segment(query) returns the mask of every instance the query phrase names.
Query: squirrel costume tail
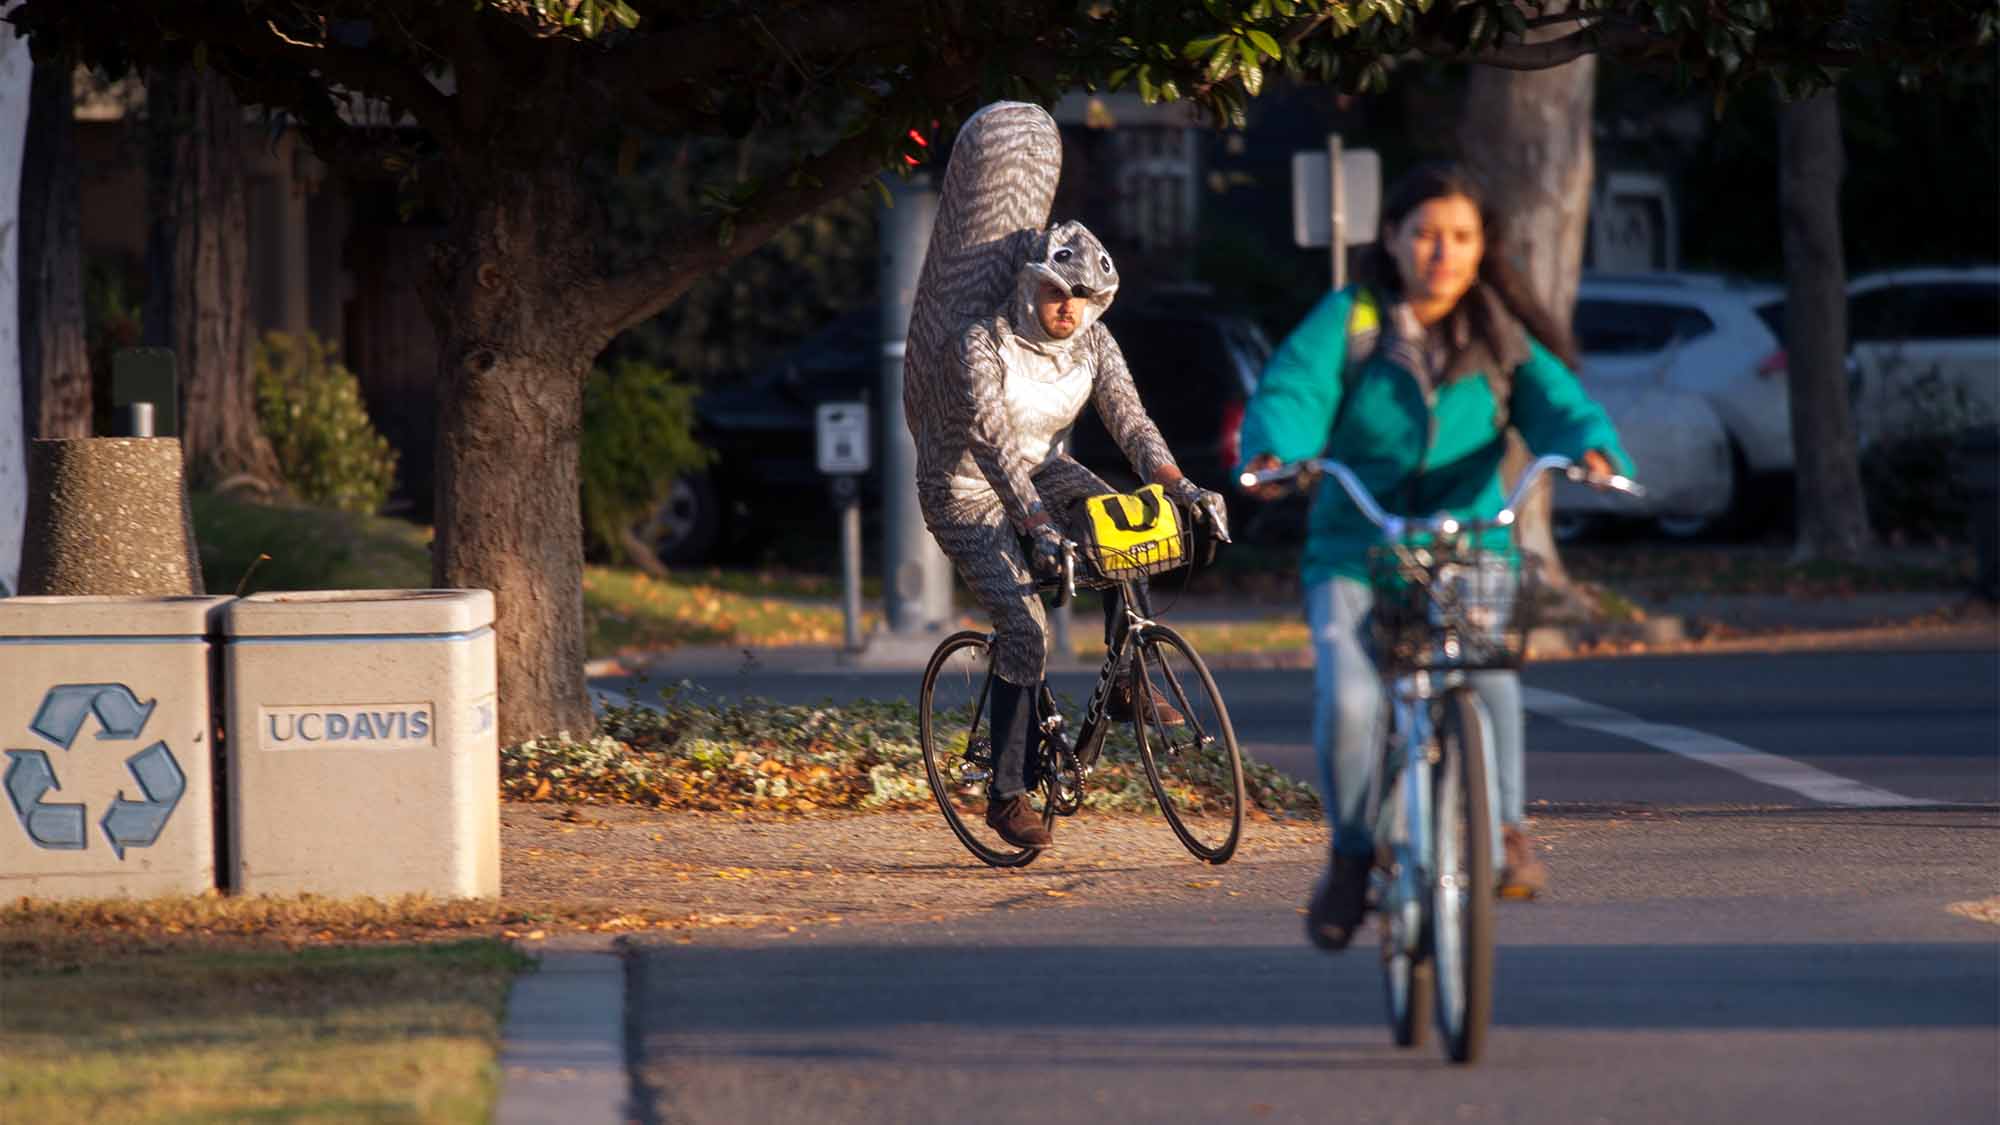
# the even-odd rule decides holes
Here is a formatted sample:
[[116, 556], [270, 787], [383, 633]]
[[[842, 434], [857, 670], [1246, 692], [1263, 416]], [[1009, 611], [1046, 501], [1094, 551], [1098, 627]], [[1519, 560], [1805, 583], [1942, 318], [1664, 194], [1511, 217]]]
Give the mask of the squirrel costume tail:
[[1028, 102], [994, 102], [978, 110], [964, 122], [952, 147], [935, 222], [912, 307], [904, 364], [905, 419], [936, 417], [955, 352], [957, 334], [969, 319], [989, 315], [1009, 299], [1029, 243], [1048, 223], [1061, 166], [1062, 144], [1059, 130], [1046, 110]]

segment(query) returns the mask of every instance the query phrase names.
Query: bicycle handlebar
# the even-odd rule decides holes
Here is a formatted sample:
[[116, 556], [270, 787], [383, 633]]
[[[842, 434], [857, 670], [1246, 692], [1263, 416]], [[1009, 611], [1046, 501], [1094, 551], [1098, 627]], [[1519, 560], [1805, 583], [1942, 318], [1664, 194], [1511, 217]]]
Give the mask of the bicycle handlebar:
[[1521, 503], [1546, 472], [1562, 472], [1568, 479], [1639, 497], [1646, 495], [1643, 487], [1623, 475], [1597, 476], [1565, 456], [1545, 455], [1535, 460], [1523, 474], [1500, 512], [1490, 520], [1462, 520], [1452, 516], [1412, 517], [1388, 514], [1345, 465], [1332, 459], [1308, 459], [1257, 472], [1244, 472], [1238, 480], [1242, 488], [1299, 480], [1309, 481], [1323, 474], [1334, 478], [1364, 515], [1393, 540], [1414, 533], [1454, 535], [1512, 526]]

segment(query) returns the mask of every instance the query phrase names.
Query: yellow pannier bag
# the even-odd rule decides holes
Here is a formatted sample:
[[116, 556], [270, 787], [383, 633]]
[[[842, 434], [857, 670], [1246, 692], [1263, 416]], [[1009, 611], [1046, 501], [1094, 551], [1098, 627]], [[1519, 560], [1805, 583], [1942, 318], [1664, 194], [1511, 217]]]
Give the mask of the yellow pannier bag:
[[1089, 497], [1082, 501], [1087, 516], [1081, 523], [1080, 554], [1104, 577], [1116, 580], [1155, 574], [1181, 566], [1186, 560], [1187, 544], [1183, 516], [1158, 484], [1151, 484], [1132, 494], [1111, 493]]

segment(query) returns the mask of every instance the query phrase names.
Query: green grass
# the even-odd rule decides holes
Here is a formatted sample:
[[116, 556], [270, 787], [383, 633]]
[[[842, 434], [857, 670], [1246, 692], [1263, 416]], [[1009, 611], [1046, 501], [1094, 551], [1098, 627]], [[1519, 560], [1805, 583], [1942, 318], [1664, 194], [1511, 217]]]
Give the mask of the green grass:
[[1574, 545], [1561, 552], [1568, 571], [1577, 579], [1612, 586], [1640, 599], [1660, 599], [1682, 594], [1765, 595], [1810, 598], [1846, 597], [1855, 594], [1959, 589], [1969, 586], [1975, 564], [1970, 549], [1955, 551], [1882, 550], [1874, 561], [1861, 565], [1824, 561], [1792, 562], [1790, 547], [1721, 547], [1632, 544], [1616, 546]]
[[[765, 646], [839, 643], [844, 620], [836, 602], [804, 600], [775, 592], [757, 593], [755, 582], [727, 584], [677, 578], [662, 580], [634, 571], [590, 566], [585, 572], [584, 591], [589, 653], [593, 656], [610, 655], [627, 648], [668, 648], [694, 644]], [[864, 613], [862, 629], [872, 628], [878, 613]]]
[[260, 505], [197, 492], [192, 498], [194, 523], [207, 591], [219, 594], [273, 590], [423, 588], [430, 586], [429, 528], [402, 520], [310, 507]]
[[240, 951], [166, 946], [96, 950], [79, 942], [10, 953], [0, 971], [8, 1015], [0, 1029], [0, 1100], [12, 1120], [100, 1122], [246, 1120], [294, 1121], [477, 1122], [489, 1120], [497, 1088], [496, 1058], [508, 984], [530, 961], [497, 940], [476, 940], [448, 944]]
[[[585, 571], [584, 588], [588, 656], [608, 656], [630, 647], [667, 648], [693, 644], [773, 645], [837, 643], [842, 635], [838, 579], [792, 573], [707, 571], [656, 579], [635, 570], [590, 565]], [[430, 586], [429, 528], [394, 518], [356, 515], [322, 508], [267, 506], [198, 493], [193, 498], [195, 526], [208, 590], [216, 594], [276, 590], [424, 588]]]

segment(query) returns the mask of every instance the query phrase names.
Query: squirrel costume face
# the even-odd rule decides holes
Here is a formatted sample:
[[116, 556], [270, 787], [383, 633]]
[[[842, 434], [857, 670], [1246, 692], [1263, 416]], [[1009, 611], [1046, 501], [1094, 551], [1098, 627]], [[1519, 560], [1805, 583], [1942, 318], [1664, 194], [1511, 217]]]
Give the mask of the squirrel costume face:
[[[1045, 350], [1065, 350], [1083, 335], [1110, 306], [1119, 284], [1113, 261], [1099, 240], [1080, 222], [1071, 221], [1051, 226], [1036, 239], [1017, 277], [1011, 321], [1014, 332], [1026, 342]], [[1036, 309], [1045, 284], [1084, 302], [1079, 322], [1069, 336], [1058, 339], [1045, 330]]]

